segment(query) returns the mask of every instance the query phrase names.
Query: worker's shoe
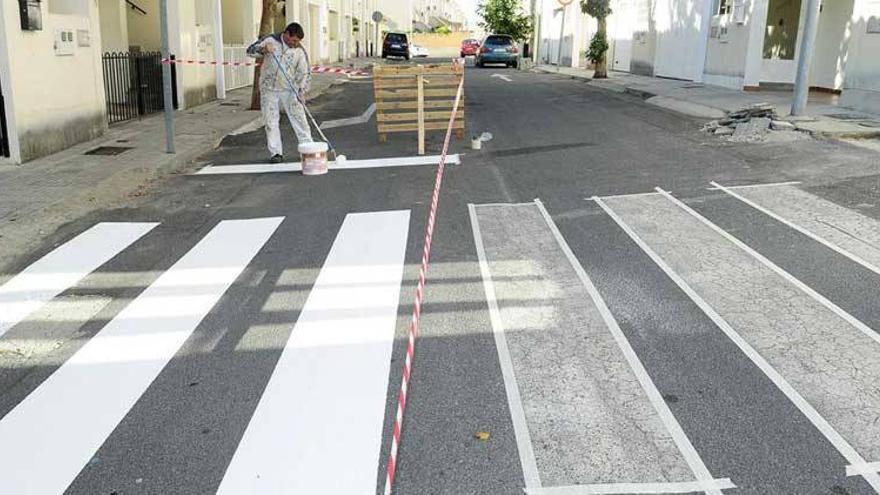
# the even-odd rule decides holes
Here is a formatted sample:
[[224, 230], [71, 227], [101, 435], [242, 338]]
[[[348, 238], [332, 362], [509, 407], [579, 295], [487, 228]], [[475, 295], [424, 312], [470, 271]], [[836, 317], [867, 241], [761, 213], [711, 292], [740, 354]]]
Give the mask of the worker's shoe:
[[278, 164], [283, 162], [283, 157], [281, 154], [277, 154], [273, 156], [272, 156], [269, 161], [273, 164]]

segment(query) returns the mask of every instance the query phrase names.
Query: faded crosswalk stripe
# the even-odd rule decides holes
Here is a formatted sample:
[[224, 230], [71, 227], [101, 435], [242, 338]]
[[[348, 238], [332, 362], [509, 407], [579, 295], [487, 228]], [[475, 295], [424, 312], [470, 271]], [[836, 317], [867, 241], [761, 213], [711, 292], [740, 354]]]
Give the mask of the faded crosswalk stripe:
[[0, 421], [0, 493], [21, 495], [62, 493], [178, 350], [281, 223], [281, 217], [249, 220], [231, 220], [221, 222], [185, 255], [135, 299], [44, 382]]
[[98, 268], [155, 227], [158, 223], [115, 223], [105, 222], [96, 225], [55, 249], [32, 264], [0, 287], [0, 336], [55, 297], [70, 288], [87, 275]]
[[880, 410], [880, 360], [880, 346], [867, 327], [746, 245], [671, 195], [661, 191], [662, 195], [598, 200], [599, 204], [773, 382], [813, 424], [874, 489], [880, 491], [880, 476], [875, 472], [865, 472], [866, 460], [880, 459], [880, 428], [874, 411]]
[[329, 493], [375, 494], [391, 356], [395, 330], [409, 221], [409, 211], [348, 214], [337, 236], [220, 486], [219, 494]]
[[880, 221], [864, 216], [857, 212], [833, 203], [791, 186], [733, 189], [711, 182], [715, 187], [811, 238], [817, 241], [873, 271], [880, 274]]
[[[494, 332], [505, 334], [498, 347], [502, 368], [511, 367], [516, 381], [505, 385], [521, 399], [525, 424], [515, 424], [519, 450], [533, 456], [536, 466], [523, 465], [527, 475], [526, 490], [528, 494], [675, 493], [684, 490], [720, 494], [722, 489], [735, 487], [729, 479], [714, 479], [669, 409], [608, 307], [540, 202], [530, 205], [501, 205], [472, 207], [475, 238], [486, 284]], [[555, 445], [552, 449], [532, 449], [532, 445]], [[527, 306], [515, 303], [524, 297], [531, 302]], [[516, 413], [520, 407], [515, 400], [510, 409]]]

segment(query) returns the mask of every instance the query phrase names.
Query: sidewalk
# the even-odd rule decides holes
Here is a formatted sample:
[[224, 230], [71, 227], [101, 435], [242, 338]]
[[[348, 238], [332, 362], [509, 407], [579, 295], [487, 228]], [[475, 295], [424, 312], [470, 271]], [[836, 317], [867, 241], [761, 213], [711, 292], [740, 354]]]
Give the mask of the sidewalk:
[[[593, 70], [562, 67], [557, 73], [557, 66], [540, 65], [535, 70], [547, 73], [564, 75], [574, 78], [587, 80], [591, 85], [615, 92], [634, 94], [643, 98], [650, 104], [690, 116], [709, 120], [722, 118], [728, 114], [754, 104], [769, 103], [775, 106], [777, 114], [784, 119], [789, 116], [792, 97], [791, 91], [775, 90], [748, 92], [688, 81], [674, 80], [610, 71], [608, 79], [592, 80]], [[837, 106], [837, 95], [812, 92], [809, 97], [807, 112], [812, 118], [806, 119], [794, 119], [798, 128], [816, 135], [840, 138], [880, 138], [880, 115], [868, 114]]]
[[[165, 154], [165, 134], [164, 119], [161, 113], [113, 127], [101, 138], [74, 146], [55, 154], [20, 165], [0, 165], [0, 268], [5, 267], [20, 255], [33, 249], [47, 236], [66, 223], [100, 209], [116, 207], [137, 194], [149, 183], [185, 168], [197, 158], [217, 147], [227, 134], [253, 131], [262, 127], [260, 112], [250, 110], [251, 87], [228, 92], [226, 100], [211, 102], [194, 108], [176, 112], [174, 133], [176, 154]], [[315, 74], [307, 99], [316, 98], [331, 86], [346, 79], [346, 75], [328, 74]], [[90, 151], [104, 146], [127, 148], [117, 155], [85, 155]], [[376, 61], [369, 59], [357, 59], [337, 66], [365, 67]]]

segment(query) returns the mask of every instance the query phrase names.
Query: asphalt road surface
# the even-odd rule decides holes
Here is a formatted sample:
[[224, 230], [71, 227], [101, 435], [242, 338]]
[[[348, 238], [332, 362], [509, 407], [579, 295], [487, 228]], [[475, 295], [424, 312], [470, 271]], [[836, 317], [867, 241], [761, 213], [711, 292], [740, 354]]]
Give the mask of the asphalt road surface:
[[[876, 154], [839, 143], [813, 140], [733, 145], [698, 132], [701, 123], [568, 78], [497, 68], [466, 70], [466, 135], [493, 134], [480, 151], [470, 149], [470, 139], [451, 143], [461, 162], [446, 169], [398, 461], [395, 494], [627, 494], [631, 493], [868, 494], [880, 491], [880, 213]], [[196, 174], [205, 167], [263, 164], [268, 157], [263, 130], [231, 137], [187, 172], [161, 182], [131, 204], [78, 220], [49, 236], [44, 247], [3, 270], [0, 299], [0, 494], [382, 493], [435, 166], [407, 165], [417, 149], [415, 135], [393, 135], [381, 145], [372, 119], [326, 131], [347, 160], [403, 158], [376, 168], [333, 170], [325, 176], [307, 177], [295, 172]], [[372, 83], [368, 80], [342, 83], [309, 105], [320, 122], [361, 116], [372, 103]], [[429, 132], [428, 155], [438, 154], [443, 135]], [[287, 159], [293, 160], [294, 136], [283, 124]]]

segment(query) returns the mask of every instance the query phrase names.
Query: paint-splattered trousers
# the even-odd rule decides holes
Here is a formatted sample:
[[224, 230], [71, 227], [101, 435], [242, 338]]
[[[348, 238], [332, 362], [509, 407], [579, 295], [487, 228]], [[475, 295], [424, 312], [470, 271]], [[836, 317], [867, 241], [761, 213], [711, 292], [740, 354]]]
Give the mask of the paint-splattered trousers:
[[293, 91], [263, 90], [261, 92], [261, 106], [266, 132], [268, 148], [271, 156], [283, 154], [282, 141], [280, 129], [280, 112], [283, 108], [296, 135], [299, 143], [312, 142], [311, 133], [303, 105], [298, 100]]

